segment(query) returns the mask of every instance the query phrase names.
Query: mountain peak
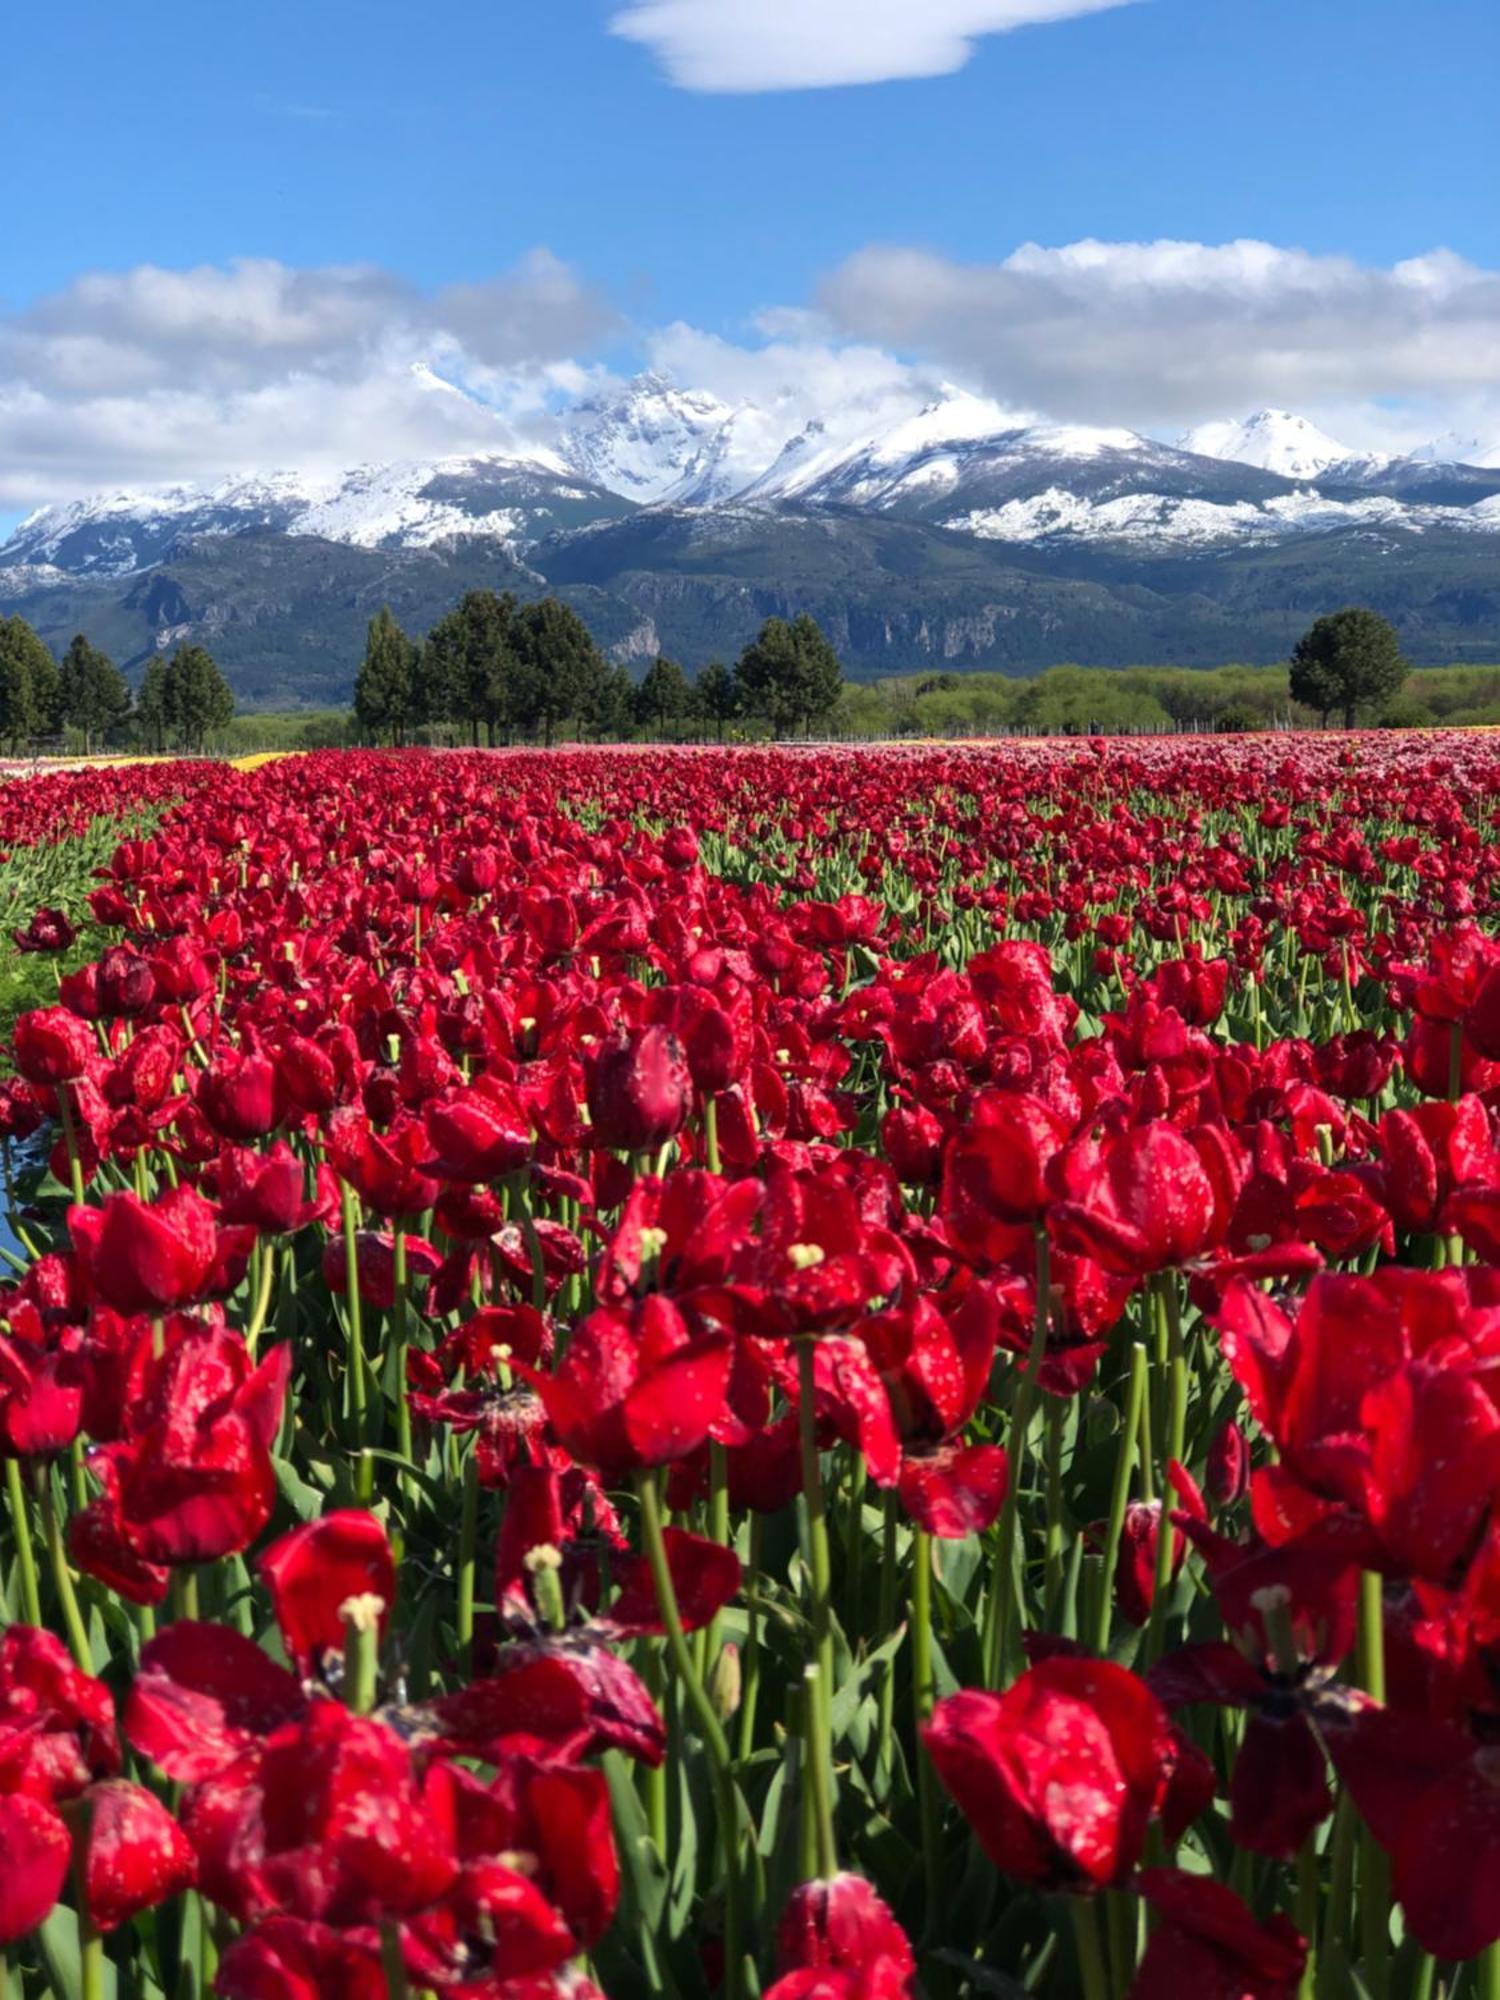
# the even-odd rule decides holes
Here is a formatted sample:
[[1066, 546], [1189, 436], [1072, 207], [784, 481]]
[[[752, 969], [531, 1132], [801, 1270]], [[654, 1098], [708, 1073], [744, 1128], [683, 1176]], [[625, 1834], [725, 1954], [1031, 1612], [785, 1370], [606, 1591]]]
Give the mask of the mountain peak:
[[1335, 465], [1364, 456], [1328, 435], [1304, 416], [1286, 410], [1267, 407], [1242, 420], [1216, 420], [1199, 425], [1179, 438], [1179, 448], [1200, 456], [1251, 465], [1295, 480], [1310, 480]]

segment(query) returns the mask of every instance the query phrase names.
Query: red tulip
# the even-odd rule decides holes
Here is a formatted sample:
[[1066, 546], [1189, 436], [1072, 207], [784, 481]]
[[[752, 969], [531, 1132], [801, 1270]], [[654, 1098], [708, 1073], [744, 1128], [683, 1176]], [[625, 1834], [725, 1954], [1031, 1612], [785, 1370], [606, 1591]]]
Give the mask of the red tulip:
[[990, 1860], [1006, 1874], [1043, 1887], [1082, 1890], [1119, 1885], [1140, 1859], [1148, 1823], [1163, 1803], [1171, 1759], [1166, 1718], [1154, 1696], [1134, 1675], [1107, 1662], [1058, 1656], [1032, 1667], [1003, 1695], [967, 1690], [940, 1701], [922, 1735], [939, 1777], [958, 1802]]
[[214, 1209], [191, 1187], [183, 1184], [148, 1204], [129, 1191], [111, 1194], [99, 1208], [73, 1207], [68, 1214], [69, 1232], [90, 1285], [105, 1301], [126, 1313], [161, 1313], [197, 1300], [207, 1291], [221, 1250]]
[[163, 1803], [141, 1786], [118, 1780], [96, 1785], [89, 1794], [84, 1889], [89, 1915], [96, 1928], [105, 1933], [191, 1887], [197, 1878], [197, 1864], [191, 1844]]
[[98, 1054], [94, 1038], [86, 1023], [64, 1007], [50, 1007], [21, 1014], [14, 1029], [13, 1046], [18, 1074], [33, 1084], [50, 1086], [70, 1081], [84, 1075]]
[[341, 1606], [352, 1597], [372, 1596], [380, 1600], [382, 1631], [395, 1604], [397, 1589], [395, 1562], [384, 1530], [372, 1514], [356, 1510], [339, 1510], [295, 1528], [270, 1546], [258, 1561], [286, 1649], [298, 1671], [305, 1676], [315, 1672], [330, 1654], [341, 1654], [346, 1640]]
[[276, 1067], [269, 1057], [254, 1050], [220, 1056], [199, 1076], [197, 1092], [197, 1104], [213, 1130], [234, 1143], [244, 1144], [269, 1134], [281, 1121], [283, 1110]]
[[434, 1158], [423, 1164], [444, 1179], [479, 1184], [497, 1181], [524, 1166], [532, 1155], [533, 1141], [530, 1123], [514, 1094], [497, 1085], [451, 1092], [426, 1104], [424, 1115], [427, 1135]]
[[1138, 1886], [1158, 1919], [1129, 1992], [1129, 2000], [1175, 2000], [1188, 1993], [1200, 2000], [1295, 2000], [1307, 1958], [1307, 1944], [1290, 1920], [1278, 1911], [1261, 1924], [1235, 1892], [1206, 1876], [1158, 1867], [1144, 1872]]
[[683, 1129], [692, 1105], [693, 1087], [684, 1052], [674, 1033], [664, 1027], [647, 1027], [634, 1034], [623, 1031], [600, 1047], [589, 1066], [587, 1087], [592, 1139], [597, 1146], [633, 1152], [657, 1149]]
[[68, 1874], [72, 1840], [62, 1820], [45, 1804], [24, 1794], [10, 1796], [0, 1795], [0, 1852], [5, 1860], [0, 1872], [0, 1948], [13, 1944], [42, 1923], [56, 1903]]

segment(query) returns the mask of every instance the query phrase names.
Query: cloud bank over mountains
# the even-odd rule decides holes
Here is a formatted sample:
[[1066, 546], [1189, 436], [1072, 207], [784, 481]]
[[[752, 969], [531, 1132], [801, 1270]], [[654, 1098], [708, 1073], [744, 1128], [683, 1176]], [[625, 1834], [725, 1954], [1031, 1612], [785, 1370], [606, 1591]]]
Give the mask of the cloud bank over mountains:
[[[606, 394], [642, 362], [790, 433], [813, 421], [856, 435], [915, 414], [951, 383], [987, 396], [1022, 423], [1036, 417], [1127, 426], [1166, 435], [1267, 404], [1292, 405], [1356, 448], [1398, 451], [1447, 431], [1461, 439], [1500, 440], [1500, 276], [1440, 248], [1385, 268], [1260, 242], [1083, 242], [1053, 247], [1026, 244], [995, 263], [958, 263], [917, 247], [869, 246], [826, 275], [811, 303], [772, 304], [738, 338], [684, 324], [634, 325], [588, 277], [544, 248], [488, 279], [427, 291], [370, 264], [298, 268], [267, 258], [192, 268], [90, 273], [0, 319], [0, 508], [17, 510], [122, 484], [149, 486], [280, 466], [337, 468], [369, 461], [548, 447], [568, 406]], [[948, 8], [952, 20], [998, 17], [1005, 7]]]

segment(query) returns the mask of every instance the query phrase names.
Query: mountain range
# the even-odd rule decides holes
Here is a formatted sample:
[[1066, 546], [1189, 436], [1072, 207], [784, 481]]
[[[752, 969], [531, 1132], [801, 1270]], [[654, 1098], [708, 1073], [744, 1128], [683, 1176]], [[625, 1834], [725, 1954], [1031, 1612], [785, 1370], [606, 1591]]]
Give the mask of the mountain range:
[[1359, 600], [1393, 617], [1414, 660], [1500, 659], [1500, 444], [1444, 439], [1402, 456], [1357, 452], [1286, 410], [1200, 425], [1172, 444], [1127, 429], [1020, 423], [994, 403], [954, 388], [915, 412], [876, 424], [841, 406], [809, 422], [749, 402], [736, 405], [653, 374], [575, 405], [540, 444], [424, 462], [370, 463], [345, 471], [242, 473], [215, 483], [117, 492], [38, 510], [0, 548], [0, 612], [21, 612], [56, 646], [81, 628], [131, 668], [189, 636], [210, 645], [247, 706], [347, 699], [368, 618], [385, 602], [418, 633], [469, 587], [558, 592], [579, 608], [612, 656], [633, 664], [664, 650], [691, 664], [737, 652], [767, 614], [812, 610], [857, 675], [941, 666], [1034, 671], [1054, 662], [1199, 664], [1279, 658], [1318, 612]]

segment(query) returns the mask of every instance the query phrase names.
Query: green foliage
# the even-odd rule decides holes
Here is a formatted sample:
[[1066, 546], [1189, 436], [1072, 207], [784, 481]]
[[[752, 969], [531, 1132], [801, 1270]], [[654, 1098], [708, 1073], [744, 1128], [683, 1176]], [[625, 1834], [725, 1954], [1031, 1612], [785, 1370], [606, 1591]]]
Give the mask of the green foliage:
[[50, 650], [26, 621], [17, 615], [0, 620], [0, 740], [16, 748], [37, 735], [51, 733], [60, 726], [60, 675]]
[[136, 703], [136, 725], [145, 747], [158, 752], [165, 752], [171, 723], [168, 689], [168, 663], [159, 655], [153, 655], [145, 668]]
[[126, 723], [130, 714], [132, 698], [128, 683], [106, 654], [92, 644], [83, 633], [75, 634], [61, 663], [58, 691], [61, 720], [82, 733], [85, 752], [92, 751], [96, 741], [106, 740]]
[[191, 644], [180, 646], [167, 665], [162, 691], [167, 733], [185, 750], [202, 752], [211, 736], [223, 729], [234, 716], [234, 696], [212, 656], [201, 646]]
[[553, 597], [522, 606], [515, 619], [515, 641], [519, 670], [520, 703], [517, 719], [532, 728], [541, 727], [545, 742], [550, 744], [555, 726], [571, 717], [586, 728], [595, 722], [610, 686], [610, 671], [582, 618], [569, 606]]
[[658, 734], [688, 717], [693, 707], [693, 690], [680, 666], [666, 656], [657, 656], [634, 691], [633, 709], [636, 720]]
[[790, 623], [775, 616], [765, 622], [757, 638], [743, 652], [734, 671], [743, 709], [766, 717], [778, 734], [827, 720], [836, 708], [842, 688], [842, 672], [837, 655], [816, 621], [805, 612]]
[[411, 725], [420, 720], [419, 648], [409, 639], [388, 607], [383, 607], [369, 623], [365, 654], [355, 685], [354, 712], [362, 729], [375, 737], [387, 735], [399, 745]]
[[524, 677], [517, 645], [517, 602], [512, 594], [477, 589], [466, 593], [457, 607], [434, 626], [421, 653], [420, 705], [427, 716], [465, 723], [477, 745], [482, 727], [492, 744], [498, 729], [506, 733], [524, 718]]
[[1227, 734], [1254, 732], [1264, 727], [1264, 718], [1252, 702], [1241, 699], [1228, 702], [1213, 721], [1216, 733]]
[[1379, 703], [1397, 693], [1407, 678], [1409, 666], [1402, 653], [1398, 634], [1389, 621], [1368, 609], [1352, 606], [1318, 619], [1292, 650], [1290, 686], [1294, 698], [1324, 716], [1341, 711], [1345, 728], [1353, 728], [1358, 709]]
[[697, 674], [693, 691], [698, 711], [705, 721], [713, 725], [719, 742], [723, 741], [725, 724], [738, 713], [738, 693], [733, 676], [721, 661], [716, 659], [708, 662]]

